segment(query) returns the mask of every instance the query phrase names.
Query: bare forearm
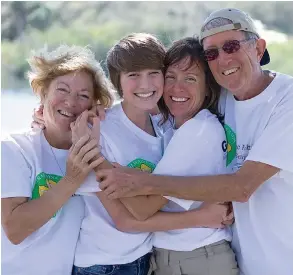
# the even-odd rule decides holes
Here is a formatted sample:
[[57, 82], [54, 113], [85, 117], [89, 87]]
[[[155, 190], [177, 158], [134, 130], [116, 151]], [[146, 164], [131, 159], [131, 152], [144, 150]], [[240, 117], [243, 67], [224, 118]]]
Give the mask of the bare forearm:
[[250, 197], [260, 185], [280, 171], [280, 169], [265, 163], [250, 161], [246, 161], [240, 169], [236, 173], [223, 175], [209, 176], [180, 177], [170, 176], [163, 176], [142, 174], [136, 176], [140, 178], [135, 181], [142, 190], [141, 194], [148, 194], [169, 195], [175, 197], [192, 200], [201, 201], [219, 202], [232, 201], [244, 202], [248, 201]]
[[143, 195], [141, 196], [132, 197], [126, 198], [121, 198], [120, 200], [132, 215], [137, 219], [142, 221], [147, 219], [152, 216], [160, 210], [168, 201], [168, 200], [161, 196], [155, 195]]
[[125, 225], [125, 231], [153, 232], [159, 231], [163, 231], [180, 229], [200, 227], [204, 226], [201, 213], [199, 211], [175, 213], [161, 212], [161, 211], [144, 221], [133, 220], [129, 222], [129, 223]]
[[102, 192], [98, 192], [97, 195], [112, 218], [117, 228], [122, 231], [129, 232], [150, 232], [171, 230], [203, 226], [203, 222], [202, 215], [200, 211], [185, 212], [177, 213], [157, 212], [156, 214], [144, 221], [140, 221], [133, 216], [119, 200], [108, 200], [106, 196]]
[[142, 174], [140, 179], [142, 186], [145, 186], [145, 192], [148, 194], [167, 195], [179, 198], [197, 201], [221, 202], [230, 201], [243, 201], [248, 195], [240, 181], [235, 174], [229, 175], [205, 176], [184, 177], [149, 175]]
[[17, 244], [23, 241], [24, 239], [37, 230], [51, 219], [56, 212], [60, 209], [75, 192], [78, 186], [65, 178], [62, 178], [59, 183], [51, 188], [47, 191], [39, 198], [34, 200], [30, 200], [19, 205], [14, 208], [8, 218], [2, 221], [4, 225], [5, 230], [9, 238], [13, 243]]
[[[121, 202], [126, 208], [136, 219], [140, 220], [144, 220], [148, 218], [158, 211], [163, 205], [167, 203], [167, 199], [164, 198], [160, 196], [153, 195], [147, 196], [148, 195], [144, 195], [140, 196], [125, 198], [121, 198], [120, 200]], [[95, 172], [96, 172], [100, 169], [108, 169], [113, 168], [113, 166], [108, 160], [104, 160], [99, 166], [95, 168]]]
[[200, 227], [204, 227], [208, 226], [208, 220], [207, 213], [200, 209], [185, 212], [177, 213], [158, 212], [154, 215], [148, 219], [144, 221], [137, 220], [126, 208], [120, 201], [119, 199], [113, 200], [109, 200], [106, 195], [102, 192], [98, 192], [97, 195], [104, 206], [113, 220], [118, 230], [128, 232], [150, 232], [171, 230], [189, 228]]

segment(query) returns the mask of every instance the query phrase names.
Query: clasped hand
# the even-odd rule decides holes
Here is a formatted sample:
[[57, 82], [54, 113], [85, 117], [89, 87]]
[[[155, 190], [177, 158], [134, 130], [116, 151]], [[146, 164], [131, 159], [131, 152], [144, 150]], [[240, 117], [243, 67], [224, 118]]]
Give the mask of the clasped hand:
[[[69, 151], [66, 168], [66, 176], [79, 185], [82, 184], [89, 173], [91, 171], [99, 165], [104, 161], [104, 159], [101, 154], [99, 145], [100, 139], [100, 121], [98, 117], [93, 115], [92, 113], [86, 110], [75, 120], [77, 121], [71, 123], [70, 126], [72, 133], [72, 145]], [[91, 128], [90, 127], [88, 121], [91, 117], [93, 124]]]

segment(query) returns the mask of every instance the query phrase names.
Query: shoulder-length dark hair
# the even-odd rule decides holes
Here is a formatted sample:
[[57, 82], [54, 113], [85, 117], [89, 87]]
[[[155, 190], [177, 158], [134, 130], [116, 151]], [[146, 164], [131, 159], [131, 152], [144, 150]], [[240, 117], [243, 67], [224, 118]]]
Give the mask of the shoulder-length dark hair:
[[[203, 49], [199, 42], [199, 39], [196, 37], [189, 37], [175, 41], [167, 51], [164, 61], [164, 74], [168, 68], [168, 67], [178, 62], [187, 57], [189, 57], [189, 63], [186, 69], [190, 68], [194, 63], [198, 63], [202, 64], [205, 72], [207, 89], [207, 95], [203, 104], [200, 110], [204, 109], [208, 109], [212, 113], [216, 115], [220, 118], [218, 107], [218, 103], [220, 95], [220, 91], [221, 87], [216, 82], [203, 55]], [[158, 103], [158, 106], [163, 116], [162, 123], [166, 122], [171, 115], [170, 111], [164, 101], [162, 96]]]

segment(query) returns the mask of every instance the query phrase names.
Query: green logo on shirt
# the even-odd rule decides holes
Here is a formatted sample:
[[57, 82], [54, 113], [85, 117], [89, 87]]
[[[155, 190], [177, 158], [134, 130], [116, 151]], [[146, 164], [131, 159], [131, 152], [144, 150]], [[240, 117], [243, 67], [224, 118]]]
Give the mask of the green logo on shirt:
[[[54, 185], [55, 185], [59, 182], [62, 177], [57, 175], [51, 174], [47, 174], [43, 172], [42, 172], [36, 176], [35, 184], [32, 193], [32, 200], [40, 198], [42, 195]], [[56, 214], [56, 212], [54, 215], [55, 218]]]
[[156, 165], [148, 161], [144, 160], [140, 158], [139, 158], [130, 162], [127, 166], [131, 168], [135, 168], [139, 169], [143, 171], [152, 173], [156, 166]]
[[226, 166], [228, 166], [233, 160], [236, 156], [236, 135], [232, 129], [226, 124], [225, 123], [224, 128], [225, 132], [227, 141], [225, 148], [227, 152]]

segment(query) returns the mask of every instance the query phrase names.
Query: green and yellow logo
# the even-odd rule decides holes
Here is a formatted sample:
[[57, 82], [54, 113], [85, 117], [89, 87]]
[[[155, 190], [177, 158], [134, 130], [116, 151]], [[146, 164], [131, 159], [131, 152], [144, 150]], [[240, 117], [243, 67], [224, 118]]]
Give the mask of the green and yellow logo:
[[[57, 175], [51, 174], [47, 174], [43, 172], [42, 172], [36, 176], [35, 184], [32, 193], [32, 200], [40, 198], [44, 193], [50, 189], [50, 188], [58, 183], [62, 177]], [[53, 217], [57, 216], [56, 215], [56, 213], [55, 213]]]
[[133, 168], [139, 169], [143, 171], [152, 173], [156, 166], [156, 165], [150, 162], [140, 158], [139, 158], [132, 161], [127, 165], [128, 167]]
[[227, 152], [226, 166], [228, 166], [233, 161], [236, 156], [236, 146], [237, 148], [236, 141], [236, 135], [234, 131], [226, 124], [225, 123], [224, 128], [226, 136], [226, 140], [222, 147], [223, 147], [223, 150]]

